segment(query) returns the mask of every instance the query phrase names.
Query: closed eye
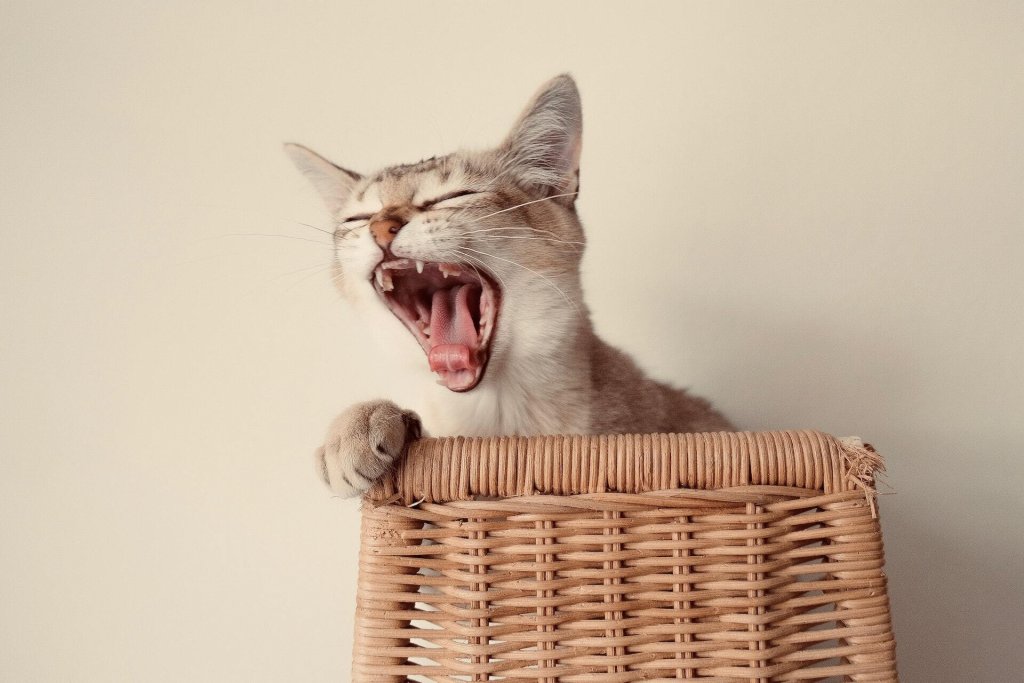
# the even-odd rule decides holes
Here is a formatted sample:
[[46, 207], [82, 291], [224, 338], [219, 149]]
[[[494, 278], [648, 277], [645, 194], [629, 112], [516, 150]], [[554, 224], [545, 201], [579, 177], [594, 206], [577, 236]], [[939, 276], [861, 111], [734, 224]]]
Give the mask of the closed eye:
[[453, 199], [474, 194], [478, 194], [478, 191], [465, 189], [451, 192], [421, 203], [418, 208], [422, 210], [430, 208], [440, 203]]
[[341, 224], [344, 224], [352, 222], [369, 220], [374, 214], [361, 214], [346, 218], [341, 221]]

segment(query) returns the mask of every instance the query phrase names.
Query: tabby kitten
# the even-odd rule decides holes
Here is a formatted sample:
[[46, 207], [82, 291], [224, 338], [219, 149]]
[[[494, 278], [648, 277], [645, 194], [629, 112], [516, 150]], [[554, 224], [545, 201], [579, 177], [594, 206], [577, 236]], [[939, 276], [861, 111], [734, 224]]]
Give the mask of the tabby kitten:
[[[461, 152], [364, 175], [339, 167], [300, 145], [287, 144], [286, 152], [324, 198], [334, 223], [334, 278], [344, 298], [371, 316], [390, 311], [384, 325], [400, 331], [408, 348], [421, 347], [417, 380], [426, 385], [420, 412], [430, 433], [437, 435], [529, 435], [571, 433], [728, 431], [730, 424], [704, 400], [648, 378], [628, 356], [597, 338], [581, 296], [580, 265], [585, 236], [575, 206], [579, 183], [582, 120], [578, 89], [570, 76], [561, 75], [542, 86], [501, 145], [488, 151]], [[353, 405], [335, 419], [317, 453], [318, 466], [329, 486], [339, 495], [358, 495], [389, 469], [411, 440], [421, 435], [419, 415], [385, 399]]]

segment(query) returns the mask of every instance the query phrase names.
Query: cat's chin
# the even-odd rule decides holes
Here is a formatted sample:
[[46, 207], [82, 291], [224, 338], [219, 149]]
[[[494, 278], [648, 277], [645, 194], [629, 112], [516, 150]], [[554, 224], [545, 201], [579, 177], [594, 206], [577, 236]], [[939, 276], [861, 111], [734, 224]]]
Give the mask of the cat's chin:
[[372, 285], [385, 304], [413, 335], [425, 353], [430, 370], [438, 376], [438, 383], [455, 392], [466, 392], [476, 387], [482, 379], [487, 366], [501, 302], [501, 293], [491, 276], [477, 268], [451, 263], [429, 262], [400, 258], [384, 261], [376, 267], [371, 278]]

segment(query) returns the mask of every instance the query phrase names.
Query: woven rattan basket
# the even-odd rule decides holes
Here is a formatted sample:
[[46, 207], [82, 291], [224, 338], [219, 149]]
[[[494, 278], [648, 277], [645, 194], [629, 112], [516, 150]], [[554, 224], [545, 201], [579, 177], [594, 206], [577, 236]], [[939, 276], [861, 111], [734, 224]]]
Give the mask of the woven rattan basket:
[[409, 681], [510, 681], [538, 683], [664, 681], [698, 678], [714, 681], [895, 681], [896, 669], [880, 531], [874, 504], [873, 475], [882, 462], [870, 448], [815, 432], [793, 432], [422, 440], [414, 444], [401, 468], [366, 495], [363, 505], [353, 679], [359, 683]]

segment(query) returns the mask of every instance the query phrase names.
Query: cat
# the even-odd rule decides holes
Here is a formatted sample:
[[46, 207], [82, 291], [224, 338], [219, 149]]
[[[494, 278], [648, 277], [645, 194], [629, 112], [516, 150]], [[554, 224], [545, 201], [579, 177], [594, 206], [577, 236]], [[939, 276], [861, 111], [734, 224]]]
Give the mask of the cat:
[[419, 355], [419, 380], [428, 380], [421, 415], [385, 399], [352, 405], [333, 421], [315, 460], [327, 485], [339, 496], [358, 495], [386, 473], [425, 426], [432, 435], [501, 435], [729, 431], [733, 426], [705, 400], [646, 377], [630, 357], [598, 338], [582, 299], [580, 267], [585, 235], [574, 203], [578, 195], [582, 124], [580, 96], [573, 78], [561, 74], [540, 88], [498, 148], [482, 151], [462, 151], [364, 175], [339, 167], [301, 145], [288, 144], [285, 151], [323, 197], [334, 225], [333, 277], [344, 299], [369, 312], [391, 312], [384, 324], [402, 331], [403, 343]]

